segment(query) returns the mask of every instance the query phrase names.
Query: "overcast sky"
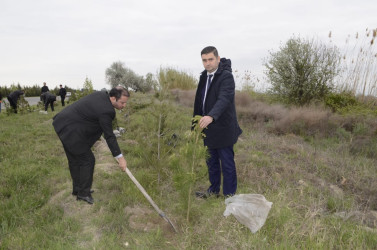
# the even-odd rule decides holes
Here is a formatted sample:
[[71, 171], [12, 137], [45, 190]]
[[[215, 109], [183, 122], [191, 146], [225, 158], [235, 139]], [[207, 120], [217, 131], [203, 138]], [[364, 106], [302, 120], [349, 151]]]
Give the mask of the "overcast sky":
[[263, 1], [243, 0], [206, 0], [161, 0], [157, 1], [131, 0], [0, 0], [0, 86], [10, 86], [13, 82], [29, 86], [46, 82], [50, 89], [62, 84], [75, 88], [81, 88], [86, 77], [93, 81], [94, 89], [109, 88], [105, 78], [105, 71], [114, 61], [120, 61], [140, 75], [145, 75], [149, 72], [155, 74], [160, 67], [174, 67], [198, 77], [203, 68], [201, 63], [200, 52], [205, 46], [212, 45], [218, 48], [220, 56], [232, 59], [233, 68], [241, 76], [246, 69], [256, 76], [261, 76], [263, 69], [263, 59], [269, 56], [269, 51], [277, 51], [281, 45], [294, 35], [306, 38], [317, 38], [327, 42], [329, 32], [332, 31], [333, 42], [340, 45], [344, 42], [348, 34], [363, 33], [366, 28], [372, 29], [377, 28], [377, 0], [317, 0], [307, 1], [299, 0]]

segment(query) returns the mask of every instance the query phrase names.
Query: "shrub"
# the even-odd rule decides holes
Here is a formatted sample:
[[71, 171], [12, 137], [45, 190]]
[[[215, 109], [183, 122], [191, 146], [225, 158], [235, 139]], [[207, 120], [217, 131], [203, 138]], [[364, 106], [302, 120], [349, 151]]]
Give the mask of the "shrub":
[[160, 89], [164, 89], [168, 90], [175, 89], [179, 89], [186, 90], [195, 89], [197, 85], [197, 81], [199, 81], [193, 76], [188, 74], [188, 73], [172, 68], [160, 68], [160, 69], [157, 75], [159, 85]]
[[357, 101], [353, 94], [349, 92], [344, 92], [340, 93], [331, 93], [325, 97], [325, 105], [330, 108], [331, 108], [333, 112], [336, 112], [343, 108], [347, 107], [348, 106], [353, 106], [357, 104]]
[[284, 102], [302, 106], [309, 103], [314, 100], [323, 100], [326, 95], [333, 89], [333, 79], [339, 73], [340, 69], [337, 63], [340, 58], [339, 50], [335, 47], [328, 47], [323, 44], [315, 42], [314, 40], [305, 40], [298, 38], [290, 38], [287, 42], [278, 52], [271, 52], [268, 61], [264, 66], [267, 68], [266, 75], [272, 86], [270, 90], [272, 94], [276, 95]]

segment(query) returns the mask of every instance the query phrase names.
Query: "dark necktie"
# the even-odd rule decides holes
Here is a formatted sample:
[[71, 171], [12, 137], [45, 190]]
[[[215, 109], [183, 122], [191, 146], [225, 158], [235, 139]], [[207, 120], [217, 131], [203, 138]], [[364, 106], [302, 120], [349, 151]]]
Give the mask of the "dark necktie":
[[208, 75], [208, 78], [207, 83], [204, 89], [203, 99], [202, 112], [204, 116], [205, 114], [205, 104], [207, 93], [210, 87], [212, 76], [213, 78], [213, 74], [209, 74], [211, 75]]

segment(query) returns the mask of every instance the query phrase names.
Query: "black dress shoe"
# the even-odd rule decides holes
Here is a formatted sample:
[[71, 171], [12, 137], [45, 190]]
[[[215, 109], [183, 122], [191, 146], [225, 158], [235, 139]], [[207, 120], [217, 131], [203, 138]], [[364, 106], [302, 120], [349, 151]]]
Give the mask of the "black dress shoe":
[[[78, 192], [77, 191], [75, 191], [71, 193], [73, 194], [71, 195], [77, 196]], [[94, 190], [90, 190], [90, 194], [94, 193]]]
[[94, 203], [94, 200], [90, 194], [88, 195], [90, 196], [83, 196], [77, 195], [77, 201], [82, 200], [82, 201], [86, 201], [87, 203], [92, 204]]
[[212, 196], [213, 196], [217, 198], [219, 197], [219, 194], [211, 192], [202, 192], [198, 191], [195, 193], [196, 197], [204, 199], [206, 199]]

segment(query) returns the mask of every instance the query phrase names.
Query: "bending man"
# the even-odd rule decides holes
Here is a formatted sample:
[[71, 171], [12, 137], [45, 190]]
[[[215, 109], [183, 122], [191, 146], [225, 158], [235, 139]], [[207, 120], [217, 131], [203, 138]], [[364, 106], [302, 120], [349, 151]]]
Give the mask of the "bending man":
[[68, 161], [73, 184], [73, 195], [77, 195], [77, 200], [83, 200], [93, 205], [94, 201], [91, 195], [92, 191], [91, 189], [93, 178], [95, 158], [91, 150], [91, 148], [103, 133], [112, 154], [118, 161], [120, 168], [125, 172], [127, 163], [121, 152], [112, 128], [112, 122], [116, 114], [114, 108], [121, 110], [125, 107], [130, 95], [128, 91], [122, 87], [111, 88], [110, 93], [99, 91], [84, 97], [65, 108], [54, 117], [53, 126], [63, 145]]

